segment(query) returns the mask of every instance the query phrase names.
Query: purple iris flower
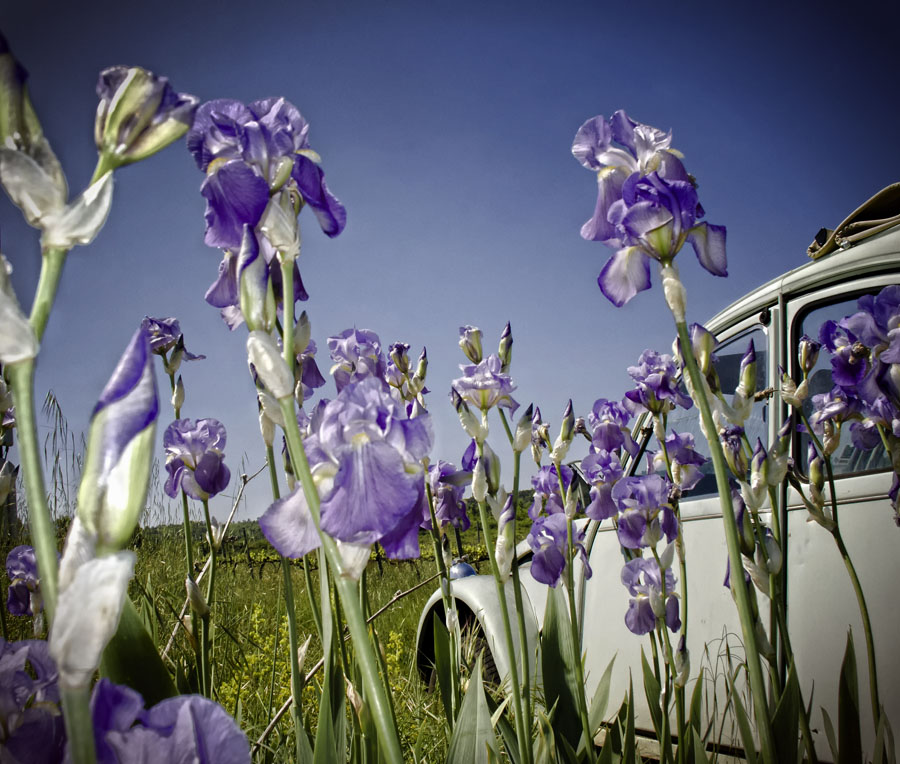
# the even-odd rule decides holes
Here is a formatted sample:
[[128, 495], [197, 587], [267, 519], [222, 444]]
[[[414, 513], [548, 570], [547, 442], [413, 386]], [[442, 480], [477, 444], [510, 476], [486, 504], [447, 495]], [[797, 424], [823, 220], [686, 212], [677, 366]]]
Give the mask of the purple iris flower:
[[655, 629], [657, 618], [663, 618], [670, 631], [676, 632], [681, 626], [678, 597], [675, 591], [676, 580], [670, 567], [665, 570], [665, 597], [663, 601], [662, 582], [659, 566], [654, 558], [636, 558], [627, 562], [623, 569], [621, 578], [631, 597], [625, 617], [625, 622], [628, 629], [637, 635], [647, 634]]
[[691, 242], [702, 266], [715, 275], [727, 275], [724, 227], [698, 222], [704, 215], [693, 181], [682, 166], [680, 153], [671, 148], [671, 134], [630, 120], [621, 109], [607, 121], [600, 116], [587, 121], [577, 132], [572, 150], [575, 157], [587, 168], [598, 173], [598, 199], [594, 214], [581, 230], [583, 238], [601, 242], [617, 250], [601, 271], [598, 282], [603, 293], [617, 306], [622, 306], [638, 292], [650, 287], [650, 258], [667, 265], [686, 242]]
[[507, 408], [512, 416], [519, 405], [510, 395], [517, 387], [509, 376], [502, 372], [502, 363], [498, 355], [491, 354], [476, 364], [460, 366], [464, 376], [453, 380], [452, 389], [467, 403], [485, 412], [494, 406]]
[[741, 480], [746, 480], [748, 464], [744, 448], [743, 438], [745, 433], [744, 428], [737, 425], [727, 425], [719, 433], [721, 443], [726, 461], [735, 477]]
[[[463, 498], [465, 487], [471, 480], [470, 473], [463, 471], [457, 471], [453, 464], [439, 459], [437, 463], [429, 465], [427, 476], [434, 500], [435, 515], [441, 528], [450, 525], [462, 531], [468, 530], [470, 524], [466, 504]], [[428, 521], [423, 523], [423, 527], [430, 528], [430, 516]]]
[[617, 513], [617, 507], [612, 498], [612, 491], [617, 481], [623, 477], [624, 472], [617, 453], [604, 450], [599, 450], [588, 455], [582, 460], [581, 469], [585, 478], [592, 486], [590, 493], [591, 502], [585, 511], [586, 516], [599, 521], [611, 517]]
[[[556, 513], [535, 519], [527, 539], [529, 545], [534, 553], [531, 565], [532, 576], [538, 581], [552, 587], [557, 585], [566, 567], [567, 531], [567, 520], [564, 514]], [[573, 542], [577, 554], [581, 557], [585, 570], [585, 578], [590, 578], [592, 574], [584, 546], [585, 531], [573, 526], [574, 535]]]
[[[274, 324], [274, 310], [276, 305], [283, 307], [283, 286], [280, 266], [271, 266], [276, 257], [276, 251], [266, 237], [258, 237], [250, 226], [244, 225], [238, 251], [226, 249], [218, 270], [217, 278], [204, 295], [207, 303], [220, 309], [223, 319], [232, 331], [246, 320], [251, 329], [264, 328]], [[298, 265], [293, 261], [293, 287], [295, 302], [307, 300], [309, 296], [304, 287]], [[244, 309], [251, 315], [245, 316]]]
[[611, 401], [604, 398], [597, 399], [587, 419], [592, 431], [591, 446], [591, 451], [614, 451], [623, 448], [633, 456], [637, 454], [639, 447], [632, 437], [628, 425], [631, 418], [631, 414], [624, 404], [619, 401]]
[[[392, 396], [386, 383], [378, 377], [370, 376], [358, 381], [347, 382], [335, 400], [329, 402], [311, 422], [311, 433], [303, 443], [320, 496], [321, 529], [334, 538], [349, 544], [366, 545], [379, 542], [391, 558], [410, 558], [418, 555], [418, 531], [424, 519], [424, 484], [421, 461], [429, 453], [433, 440], [430, 416], [426, 414], [410, 419], [403, 408]], [[295, 559], [318, 547], [319, 541], [303, 492], [298, 488], [291, 495], [276, 502], [264, 513], [259, 522], [265, 536], [281, 554]]]
[[149, 337], [151, 352], [161, 355], [176, 347], [181, 346], [183, 360], [189, 361], [205, 359], [205, 355], [192, 354], [183, 347], [183, 336], [178, 319], [173, 317], [161, 318], [156, 318], [145, 316], [141, 325]]
[[45, 641], [35, 640], [8, 642], [0, 637], [0, 761], [29, 762], [35, 764], [57, 764], [63, 760], [66, 740], [64, 721], [59, 706], [58, 673]]
[[564, 495], [568, 490], [573, 477], [573, 470], [565, 465], [561, 465], [562, 481], [561, 487], [558, 474], [555, 465], [542, 466], [532, 480], [534, 492], [532, 505], [529, 509], [529, 517], [534, 521], [543, 513], [549, 515], [560, 513], [564, 513]]
[[[676, 485], [683, 491], [688, 491], [695, 487], [704, 475], [699, 468], [708, 461], [706, 457], [695, 451], [695, 442], [692, 434], [672, 432], [665, 440], [665, 449], [672, 467], [673, 479]], [[665, 467], [665, 458], [661, 451], [654, 456], [654, 468]]]
[[686, 409], [692, 408], [693, 403], [689, 396], [681, 392], [677, 379], [678, 372], [671, 356], [647, 349], [641, 354], [637, 365], [628, 367], [627, 371], [636, 384], [636, 388], [626, 392], [625, 397], [636, 414], [646, 410], [654, 414], [674, 409], [677, 404]]
[[370, 330], [347, 329], [339, 335], [328, 338], [327, 342], [334, 364], [332, 372], [339, 394], [349, 382], [356, 382], [371, 376], [383, 379], [386, 372], [386, 361], [378, 335]]
[[26, 545], [21, 545], [12, 549], [9, 553], [6, 560], [6, 571], [10, 582], [7, 601], [7, 609], [10, 614], [18, 616], [33, 616], [42, 609], [42, 601], [39, 590], [39, 580], [36, 557], [33, 547]]
[[618, 521], [618, 538], [622, 546], [631, 549], [654, 546], [664, 534], [669, 542], [673, 541], [678, 533], [678, 522], [669, 500], [670, 484], [667, 479], [655, 474], [621, 478], [612, 489], [611, 496], [621, 514]]
[[166, 468], [169, 474], [165, 487], [166, 494], [174, 499], [180, 489], [195, 500], [205, 500], [223, 491], [228, 485], [230, 478], [230, 470], [224, 463], [224, 450], [226, 442], [226, 428], [215, 419], [180, 419], [171, 423], [165, 433], [163, 442], [166, 453]]
[[196, 695], [183, 695], [166, 699], [146, 710], [141, 695], [126, 686], [116, 685], [102, 678], [93, 690], [90, 707], [94, 728], [98, 764], [142, 764], [149, 761], [188, 761], [200, 764], [250, 764], [249, 741], [235, 722], [215, 701]]
[[297, 365], [295, 370], [300, 376], [299, 380], [302, 386], [303, 401], [307, 400], [313, 393], [314, 389], [324, 386], [326, 382], [319, 369], [316, 362], [315, 357], [317, 350], [315, 342], [311, 339], [304, 350], [297, 355]]
[[245, 105], [235, 100], [221, 99], [205, 103], [198, 108], [193, 126], [188, 134], [187, 145], [199, 169], [208, 172], [200, 191], [207, 200], [207, 230], [205, 240], [209, 246], [233, 249], [240, 247], [244, 224], [253, 228], [258, 224], [269, 201], [270, 189], [276, 190], [289, 180], [300, 195], [301, 203], [311, 206], [325, 234], [334, 238], [342, 231], [346, 222], [346, 210], [327, 188], [318, 155], [310, 149], [308, 139], [309, 125], [294, 106], [282, 98], [268, 98]]

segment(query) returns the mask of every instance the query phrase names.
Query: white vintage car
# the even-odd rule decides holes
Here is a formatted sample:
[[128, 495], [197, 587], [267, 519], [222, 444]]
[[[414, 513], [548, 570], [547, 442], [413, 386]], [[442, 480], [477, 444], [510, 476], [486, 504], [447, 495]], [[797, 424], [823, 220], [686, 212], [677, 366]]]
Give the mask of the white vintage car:
[[[740, 360], [751, 336], [755, 342], [758, 365], [758, 390], [774, 386], [774, 396], [756, 406], [746, 434], [772, 443], [788, 410], [778, 394], [779, 367], [796, 370], [797, 342], [804, 333], [815, 337], [822, 322], [854, 313], [859, 296], [900, 282], [900, 226], [894, 225], [805, 264], [747, 294], [704, 324], [717, 338], [718, 370], [724, 390], [735, 389]], [[863, 630], [855, 595], [842, 560], [829, 533], [808, 519], [807, 511], [793, 491], [782, 497], [781, 525], [789, 534], [783, 573], [787, 594], [789, 627], [805, 701], [812, 699], [812, 720], [817, 750], [828, 757], [821, 707], [837, 720], [838, 679], [849, 628], [853, 631], [856, 647], [863, 746], [872, 751], [871, 716]], [[893, 476], [882, 448], [868, 453], [856, 450], [846, 433], [833, 457], [842, 532], [867, 597], [874, 633], [882, 704], [895, 729], [900, 729], [900, 603], [900, 534], [887, 498]], [[706, 682], [717, 676], [720, 705], [725, 695], [726, 644], [738, 661], [743, 654], [737, 613], [730, 591], [723, 585], [727, 556], [720, 508], [711, 473], [681, 501], [689, 585], [689, 648], [692, 662], [691, 683], [702, 665]], [[630, 595], [620, 581], [623, 559], [615, 532], [607, 520], [598, 527], [588, 553], [593, 576], [585, 582], [582, 570], [575, 571], [588, 699], [610, 660], [616, 656], [610, 699], [614, 704], [626, 695], [630, 673], [634, 677], [637, 727], [651, 738], [653, 728], [641, 687], [641, 648], [647, 641], [631, 633], [623, 622]], [[527, 659], [532, 675], [540, 685], [540, 663], [533, 656], [507, 655], [493, 576], [471, 575], [452, 582], [461, 622], [475, 624], [488, 654], [484, 663], [495, 666], [497, 678], [507, 677], [511, 659], [523, 668]], [[530, 575], [530, 551], [524, 542], [518, 546], [526, 625], [535, 645], [543, 619], [548, 589]], [[427, 678], [433, 662], [433, 616], [444, 612], [439, 590], [430, 598], [420, 618], [417, 642], [419, 671]], [[810, 379], [810, 396], [832, 389], [829, 356], [823, 352]], [[694, 432], [697, 444], [704, 444], [695, 409], [670, 414], [669, 429]], [[723, 729], [712, 738], [740, 746], [737, 730], [713, 712], [711, 716]], [[796, 435], [792, 455], [802, 469], [806, 463], [806, 436]], [[515, 612], [511, 584], [507, 589], [510, 613]]]

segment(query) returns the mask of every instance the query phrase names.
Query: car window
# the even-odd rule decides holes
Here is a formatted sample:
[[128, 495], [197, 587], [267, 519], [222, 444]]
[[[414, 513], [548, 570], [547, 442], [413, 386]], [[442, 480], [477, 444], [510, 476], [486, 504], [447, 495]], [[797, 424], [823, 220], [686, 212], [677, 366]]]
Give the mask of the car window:
[[[761, 327], [754, 327], [719, 345], [715, 352], [717, 373], [727, 401], [731, 402], [733, 393], [739, 382], [741, 361], [752, 338], [756, 354], [756, 390], [762, 390], [768, 387], [768, 349], [766, 331]], [[699, 410], [695, 406], [687, 410], [679, 408], [668, 415], [668, 432], [691, 433], [694, 438], [696, 451], [709, 458], [709, 450], [699, 425]], [[745, 431], [751, 445], [755, 446], [758, 437], [764, 445], [768, 446], [768, 399], [755, 404], [751, 415], [745, 424]], [[691, 490], [684, 493], [685, 498], [697, 498], [717, 493], [716, 482], [712, 461], [707, 461], [701, 468], [704, 478]], [[659, 446], [655, 439], [651, 448], [658, 450]]]
[[[860, 450], [853, 445], [849, 427], [841, 427], [840, 444], [832, 456], [832, 468], [835, 476], [855, 474], [890, 468], [889, 456], [883, 448], [877, 448], [867, 451]], [[798, 339], [805, 334], [818, 341], [820, 327], [828, 320], [838, 321], [858, 311], [857, 297], [818, 305], [798, 316], [798, 328], [793, 334], [793, 358], [796, 359]], [[807, 419], [814, 411], [813, 396], [831, 391], [834, 386], [832, 379], [830, 354], [823, 348], [809, 377], [809, 394], [802, 406]], [[795, 459], [802, 467], [805, 474], [808, 463], [809, 434], [801, 433]]]

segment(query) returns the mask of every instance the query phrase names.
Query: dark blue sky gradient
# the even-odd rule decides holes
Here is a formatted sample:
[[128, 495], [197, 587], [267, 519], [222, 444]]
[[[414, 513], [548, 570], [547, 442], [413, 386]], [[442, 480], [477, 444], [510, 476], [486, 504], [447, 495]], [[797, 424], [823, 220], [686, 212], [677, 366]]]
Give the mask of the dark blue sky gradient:
[[[617, 311], [598, 290], [595, 279], [611, 252], [578, 236], [595, 203], [596, 179], [570, 156], [571, 139], [584, 120], [622, 107], [636, 120], [674, 131], [674, 142], [697, 181], [708, 221], [728, 227], [729, 278], [718, 280], [700, 268], [690, 248], [678, 256], [693, 320], [702, 321], [755, 286], [805, 262], [805, 248], [819, 227], [835, 225], [860, 202], [900, 176], [896, 34], [900, 17], [897, 3], [777, 4], [442, 2], [117, 3], [32, 1], [4, 8], [1, 28], [27, 70], [36, 110], [77, 194], [93, 172], [94, 87], [99, 69], [112, 64], [138, 64], [168, 76], [175, 87], [206, 99], [286, 96], [311, 122], [310, 144], [321, 154], [329, 186], [348, 208], [348, 229], [335, 241], [325, 238], [307, 211], [301, 217], [304, 241], [301, 265], [321, 368], [327, 373], [326, 337], [353, 325], [377, 331], [385, 345], [398, 339], [429, 350], [429, 399], [437, 433], [433, 456], [458, 462], [466, 441], [446, 396], [463, 358], [456, 345], [460, 324], [481, 325], [491, 351], [507, 319], [514, 330], [513, 373], [520, 403], [537, 402], [555, 432], [568, 397], [583, 416], [597, 397], [620, 397], [629, 384], [625, 370], [646, 346], [666, 351], [674, 333], [654, 276], [654, 288]], [[184, 415], [218, 417], [229, 430], [228, 461], [235, 473], [244, 452], [252, 469], [262, 463], [251, 384], [246, 369], [243, 327], [232, 335], [203, 299], [221, 256], [203, 244], [202, 177], [181, 142], [154, 158], [118, 172], [112, 214], [94, 245], [72, 251], [38, 362], [38, 396], [53, 388], [74, 430], [86, 429], [88, 413], [122, 350], [144, 314], [180, 317], [188, 348], [209, 358], [183, 367], [187, 396]], [[15, 267], [14, 282], [23, 305], [30, 305], [40, 266], [36, 235], [5, 198], [0, 206], [3, 251]], [[242, 516], [257, 516], [267, 504], [261, 480]], [[497, 451], [505, 444], [498, 422], [490, 438]], [[172, 418], [164, 404], [161, 431]], [[214, 508], [219, 517], [227, 510], [224, 498]]]

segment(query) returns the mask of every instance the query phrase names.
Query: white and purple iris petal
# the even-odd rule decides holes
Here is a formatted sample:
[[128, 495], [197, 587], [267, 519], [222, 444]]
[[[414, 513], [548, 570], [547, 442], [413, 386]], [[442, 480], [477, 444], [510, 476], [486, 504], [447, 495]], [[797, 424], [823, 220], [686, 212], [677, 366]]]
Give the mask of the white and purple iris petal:
[[622, 546], [631, 549], [654, 546], [663, 533], [670, 542], [677, 536], [678, 523], [668, 499], [670, 484], [665, 478], [655, 474], [641, 476], [623, 477], [613, 487], [611, 496], [621, 514], [618, 526], [618, 537]]
[[[536, 580], [552, 587], [557, 586], [566, 566], [567, 528], [567, 520], [563, 512], [550, 515], [538, 517], [533, 524], [527, 540], [534, 553], [531, 566], [531, 573]], [[574, 529], [573, 545], [584, 566], [585, 578], [590, 578], [592, 573], [583, 544], [585, 532]]]
[[177, 496], [179, 489], [195, 500], [204, 500], [219, 493], [226, 488], [230, 479], [230, 470], [224, 463], [224, 449], [226, 442], [225, 427], [215, 419], [201, 419], [196, 421], [189, 419], [179, 419], [170, 424], [165, 433], [163, 443], [166, 453], [166, 469], [170, 473], [165, 485], [166, 494], [173, 498]]
[[115, 685], [105, 678], [99, 681], [93, 690], [90, 706], [95, 735], [98, 764], [135, 764], [152, 761], [190, 761], [199, 764], [250, 764], [249, 742], [235, 721], [216, 702], [197, 695], [184, 695], [166, 699], [145, 711], [141, 695], [126, 686]]
[[[321, 499], [320, 522], [322, 531], [345, 544], [366, 546], [379, 541], [390, 558], [405, 558], [418, 556], [418, 532], [428, 507], [423, 503], [424, 481], [421, 460], [430, 450], [433, 440], [430, 418], [426, 413], [409, 420], [405, 411], [391, 395], [388, 386], [380, 378], [369, 376], [361, 380], [348, 382], [336, 398], [319, 411], [312, 422], [313, 433], [306, 439], [304, 446]], [[311, 513], [301, 492], [296, 491], [290, 496], [272, 505], [259, 520], [263, 533], [278, 551], [289, 557], [301, 556], [318, 545]]]
[[664, 618], [666, 624], [671, 631], [677, 631], [681, 625], [679, 614], [679, 602], [675, 590], [676, 579], [670, 567], [665, 570], [665, 588], [666, 596], [664, 604], [662, 598], [662, 581], [658, 564], [655, 559], [645, 558], [638, 558], [628, 561], [622, 571], [621, 580], [631, 596], [625, 618], [627, 628], [637, 635], [647, 634], [654, 630], [658, 618]]

